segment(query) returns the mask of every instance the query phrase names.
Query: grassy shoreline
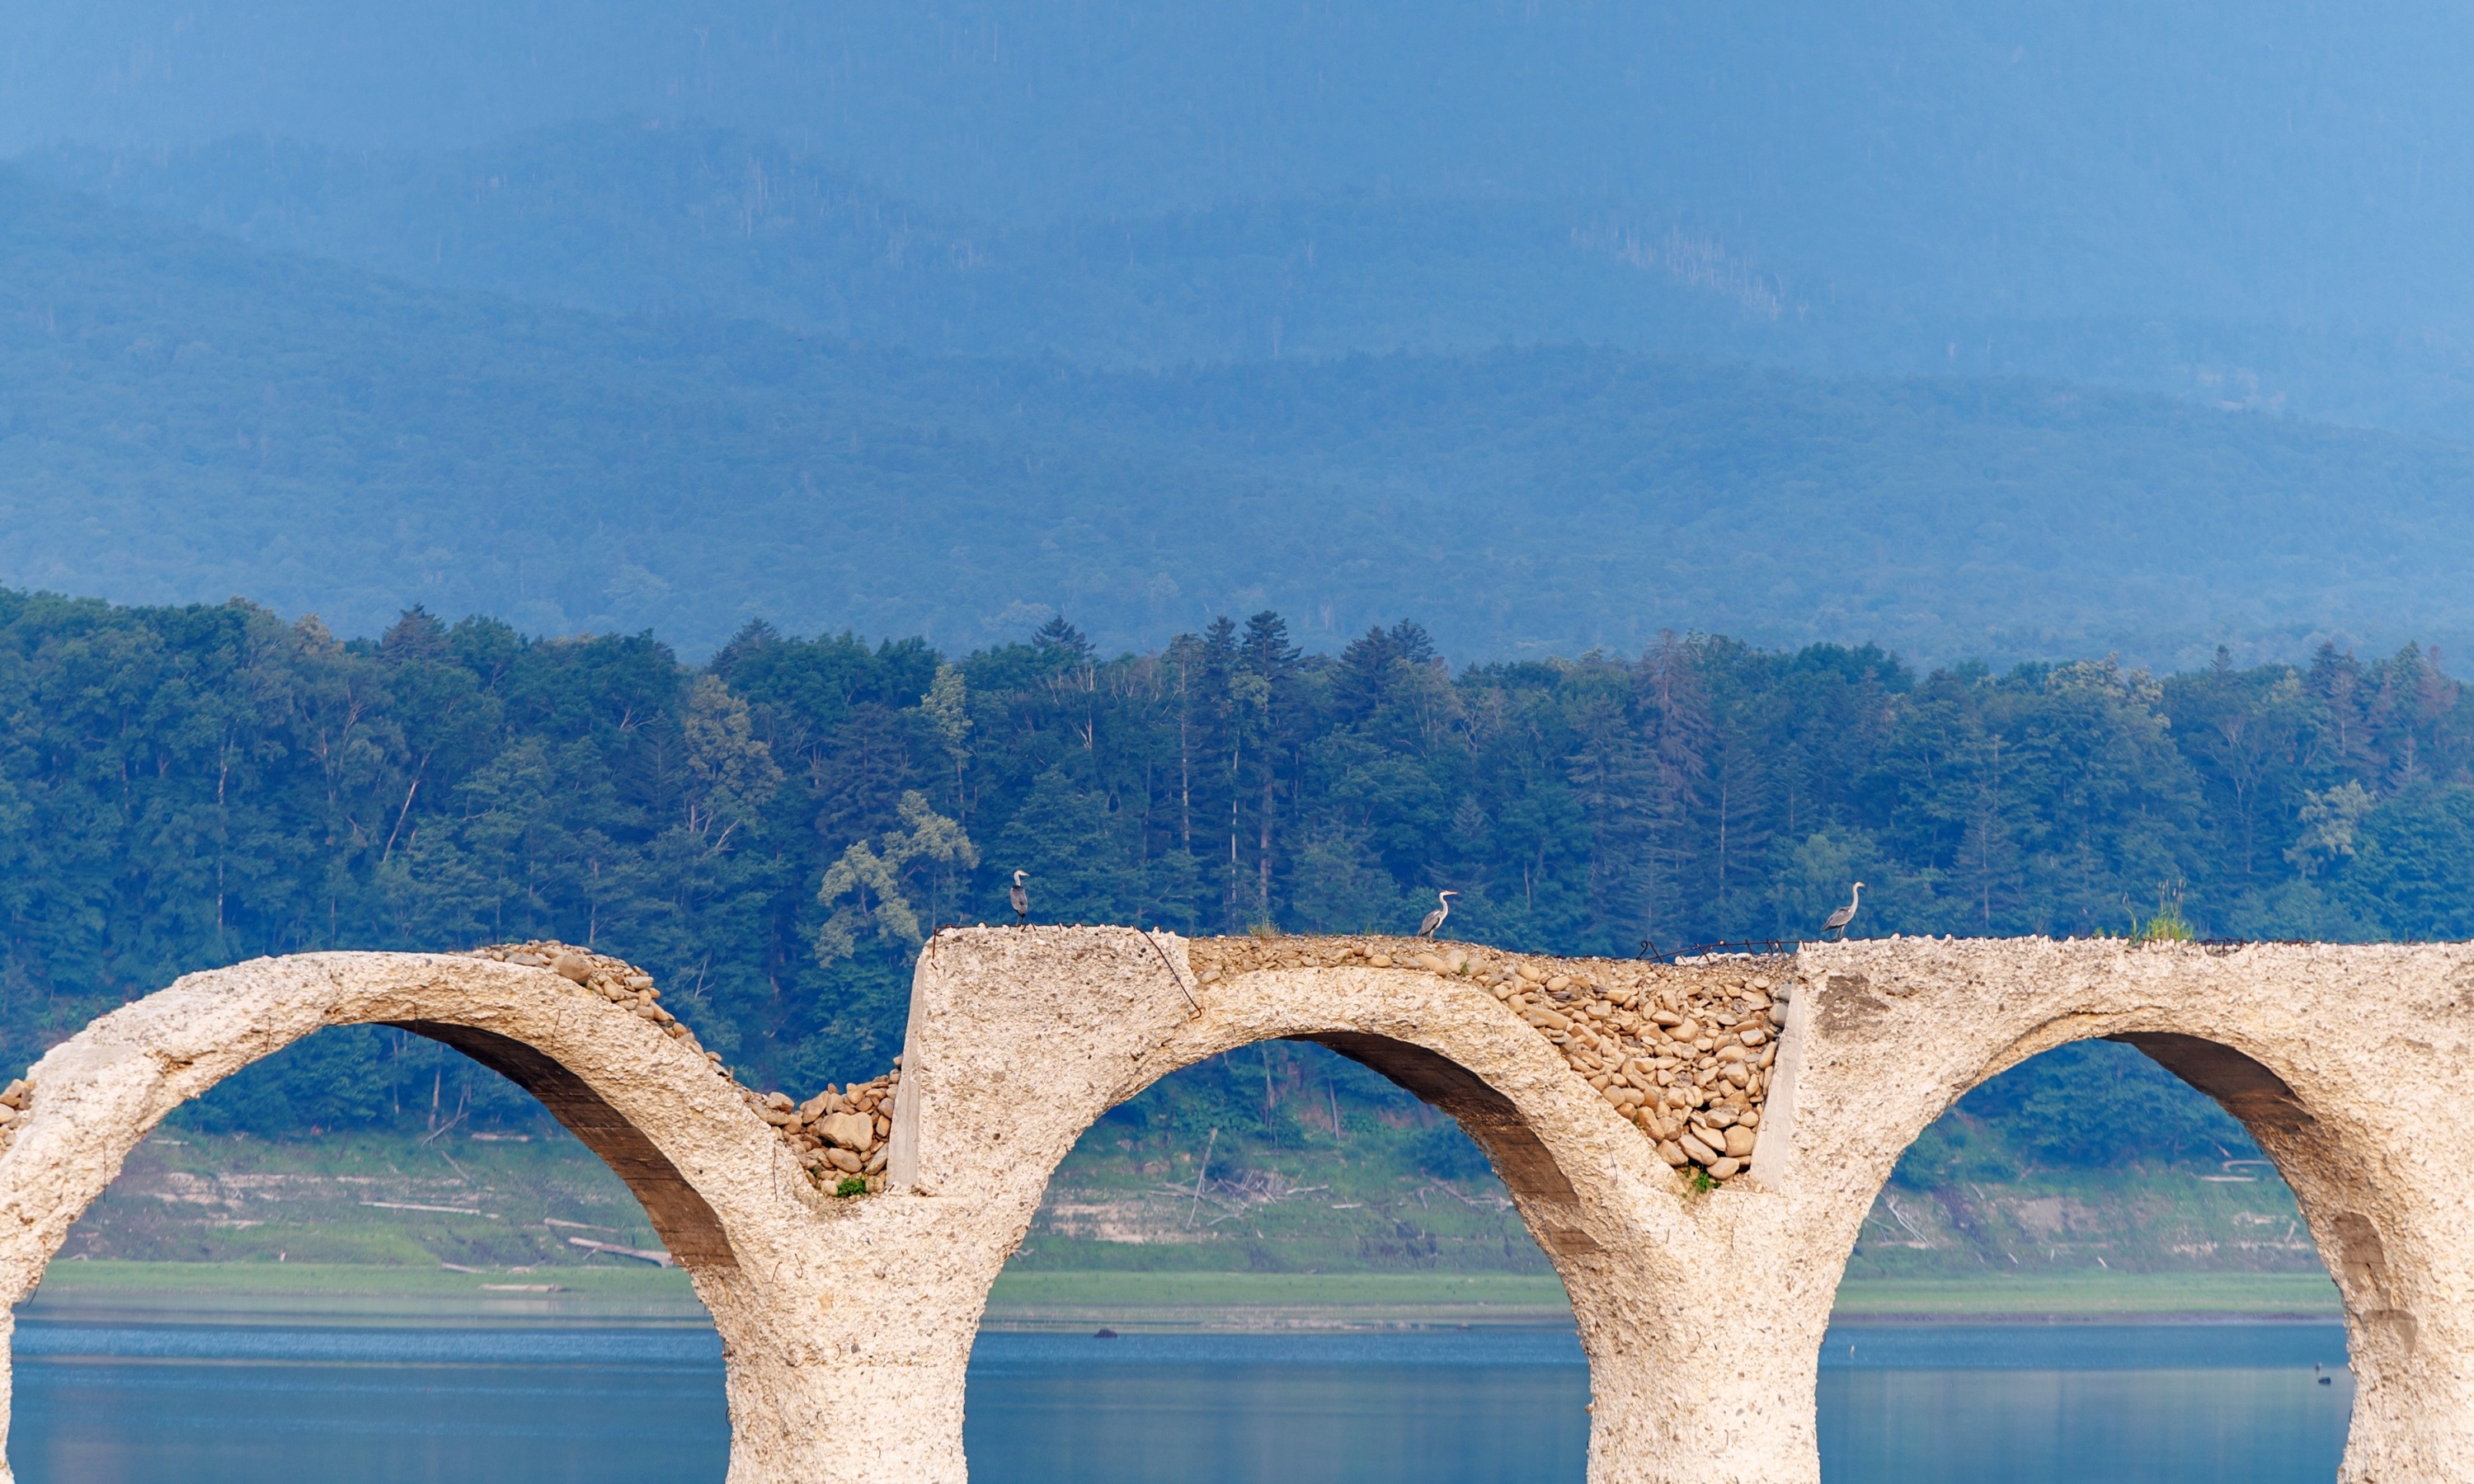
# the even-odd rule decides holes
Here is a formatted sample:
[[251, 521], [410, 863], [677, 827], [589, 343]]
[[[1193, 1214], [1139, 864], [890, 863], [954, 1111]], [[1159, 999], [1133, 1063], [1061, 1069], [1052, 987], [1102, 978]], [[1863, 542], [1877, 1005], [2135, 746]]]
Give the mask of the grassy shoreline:
[[2197, 1273], [2122, 1274], [2101, 1272], [1962, 1280], [1910, 1279], [1852, 1279], [1842, 1283], [1833, 1311], [1833, 1324], [1966, 1322], [2062, 1323], [2076, 1322], [2188, 1322], [2336, 1320], [2342, 1312], [2334, 1281], [2321, 1273]]
[[[682, 1271], [651, 1268], [581, 1266], [493, 1272], [322, 1263], [97, 1261], [57, 1262], [18, 1315], [25, 1322], [701, 1327], [710, 1322]], [[1001, 1276], [985, 1315], [990, 1328], [1276, 1330], [1566, 1327], [1572, 1316], [1560, 1282], [1550, 1275], [1413, 1273], [1304, 1274], [1034, 1271]], [[1833, 1315], [1836, 1324], [2139, 1322], [2143, 1323], [2333, 1320], [2340, 1312], [2334, 1285], [2319, 1274], [2096, 1274], [1950, 1280], [1856, 1279], [1842, 1284]]]
[[55, 1262], [16, 1316], [23, 1322], [82, 1323], [131, 1322], [310, 1325], [617, 1327], [706, 1327], [712, 1322], [682, 1270], [661, 1268], [581, 1265], [497, 1272], [308, 1262], [185, 1262], [99, 1260]]

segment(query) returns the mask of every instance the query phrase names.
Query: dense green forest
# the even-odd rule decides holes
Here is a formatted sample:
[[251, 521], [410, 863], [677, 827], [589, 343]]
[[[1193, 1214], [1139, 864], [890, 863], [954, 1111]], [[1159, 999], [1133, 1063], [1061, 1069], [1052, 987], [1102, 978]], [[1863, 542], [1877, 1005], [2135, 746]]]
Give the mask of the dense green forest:
[[[1865, 932], [2120, 933], [2165, 916], [2213, 935], [2435, 938], [2474, 935], [2474, 697], [2415, 648], [2369, 662], [2328, 648], [2303, 667], [2222, 665], [2159, 679], [2108, 660], [1918, 674], [1878, 648], [1766, 652], [1712, 635], [1665, 635], [1644, 652], [1447, 669], [1415, 622], [1370, 630], [1333, 655], [1301, 654], [1276, 613], [1217, 622], [1151, 653], [1106, 658], [1061, 619], [1029, 642], [944, 656], [924, 642], [793, 637], [753, 621], [701, 667], [646, 635], [536, 640], [495, 621], [406, 613], [378, 639], [347, 641], [247, 604], [150, 610], [0, 590], [0, 1037], [20, 1064], [97, 1013], [197, 968], [328, 945], [447, 948], [551, 935], [633, 957], [662, 976], [671, 1005], [751, 1083], [804, 1089], [881, 1071], [898, 1045], [911, 953], [936, 923], [1002, 919], [1007, 875], [1026, 869], [1040, 921], [1159, 924], [1181, 932], [1406, 930], [1444, 885], [1461, 890], [1454, 930], [1501, 945], [1620, 955], [1718, 937], [1806, 935], [1861, 876]], [[222, 1114], [270, 1128], [410, 1117], [461, 1091], [422, 1046], [379, 1034], [319, 1037]]]

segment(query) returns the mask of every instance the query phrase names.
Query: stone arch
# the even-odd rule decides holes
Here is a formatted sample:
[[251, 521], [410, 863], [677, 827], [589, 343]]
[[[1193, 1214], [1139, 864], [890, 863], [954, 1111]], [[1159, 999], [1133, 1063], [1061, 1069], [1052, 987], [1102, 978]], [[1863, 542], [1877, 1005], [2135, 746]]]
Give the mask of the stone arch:
[[[0, 1340], [75, 1221], [118, 1174], [130, 1150], [170, 1112], [239, 1069], [323, 1028], [366, 1023], [392, 1025], [452, 1045], [526, 1088], [625, 1181], [711, 1311], [724, 1340], [734, 1434], [732, 1478], [758, 1476], [738, 1447], [741, 1419], [765, 1403], [770, 1323], [763, 1270], [789, 1257], [803, 1203], [818, 1200], [803, 1181], [783, 1179], [781, 1142], [745, 1106], [735, 1081], [681, 1041], [546, 969], [458, 955], [333, 952], [257, 960], [192, 975], [104, 1017], [52, 1049], [30, 1069], [31, 1107], [12, 1124], [0, 1165], [0, 1297], [12, 1317], [0, 1321]], [[8, 1371], [0, 1361], [0, 1428], [5, 1430]]]
[[2474, 1231], [2446, 1173], [2474, 1156], [2474, 1130], [2455, 1106], [2464, 1087], [2465, 987], [2474, 984], [2474, 954], [2462, 945], [2191, 945], [1926, 939], [1806, 947], [1804, 995], [1788, 1034], [1799, 1068], [1791, 1168], [1777, 1171], [1797, 1205], [1805, 1240], [1834, 1254], [1832, 1288], [1869, 1207], [1907, 1145], [1966, 1091], [2013, 1065], [2067, 1042], [2102, 1038], [2135, 1046], [2243, 1121], [2288, 1182], [2341, 1294], [2358, 1388], [2341, 1477], [2349, 1481], [2474, 1477], [2474, 1335], [2456, 1300], [2474, 1277]]
[[[1673, 1177], [1652, 1147], [1564, 1066], [1539, 1036], [1482, 993], [1417, 970], [1357, 969], [1252, 973], [1214, 988], [1207, 1006], [1193, 996], [1184, 941], [1123, 928], [945, 934], [935, 973], [924, 957], [905, 1049], [906, 1090], [892, 1153], [895, 1182], [934, 1194], [1003, 1200], [1025, 1229], [1051, 1176], [1077, 1140], [1108, 1111], [1174, 1072], [1262, 1041], [1311, 1041], [1370, 1068], [1455, 1119], [1488, 1155], [1549, 1256], [1597, 1253], [1634, 1182], [1668, 1188]], [[992, 1026], [981, 1007], [1000, 1004], [1010, 1026]], [[1015, 957], [1033, 972], [1015, 979], [1005, 970]], [[1005, 951], [1033, 946], [1063, 950], [1034, 956]]]
[[[1054, 1281], [1062, 1267], [1102, 1304], [1132, 1300], [1143, 1276], [1093, 1274], [1146, 1253], [1186, 1253], [1174, 1266], [1346, 1273], [1362, 1261], [1454, 1274], [1479, 1269], [1537, 1276], [1543, 1265], [1568, 1285], [1521, 1300], [1540, 1307], [1534, 1322], [1561, 1328], [1581, 1312], [1567, 1291], [1583, 1290], [1605, 1256], [1579, 1217], [1580, 1196], [1518, 1105], [1464, 1065], [1419, 1043], [1353, 1032], [1264, 1039], [1169, 1066], [1090, 1125], [1053, 1175], [1036, 1232], [1000, 1263], [999, 1294], [1022, 1280]], [[979, 1341], [968, 1394], [970, 1480], [1037, 1474], [1048, 1465], [1105, 1472], [1086, 1424], [1103, 1417], [1142, 1413], [1152, 1392], [1142, 1371], [1106, 1363], [1050, 1371], [1027, 1393], [1021, 1366], [998, 1363], [1021, 1337], [991, 1334]], [[1352, 1397], [1351, 1446], [1369, 1456], [1394, 1458], [1508, 1447], [1489, 1421], [1515, 1417], [1550, 1432], [1492, 1458], [1506, 1468], [1550, 1460], [1571, 1470], [1590, 1431], [1568, 1353], [1564, 1369], [1507, 1376], [1479, 1391], [1499, 1412], [1431, 1416], [1435, 1399], [1375, 1392]], [[1243, 1392], [1209, 1401], [1198, 1425], [1140, 1444], [1144, 1466], [1164, 1474], [1205, 1460], [1175, 1451], [1210, 1436], [1246, 1451], [1257, 1469], [1316, 1468], [1323, 1454], [1245, 1401]], [[1115, 1179], [1093, 1180], [1096, 1158], [1108, 1169], [1167, 1171], [1142, 1179], [1199, 1194], [1198, 1170], [1208, 1169], [1214, 1193], [1272, 1180], [1324, 1192], [1256, 1209], [1202, 1194], [1196, 1213], [1182, 1194], [1163, 1207], [1146, 1200], [1131, 1224], [1116, 1209], [1096, 1232], [1072, 1217], [1129, 1194]], [[1475, 1209], [1434, 1189], [1431, 1217], [1413, 1189], [1429, 1176], [1388, 1162], [1381, 1120], [1416, 1131], [1443, 1117], [1477, 1145], [1484, 1158], [1434, 1167]], [[1328, 1213], [1346, 1228], [1326, 1228], [1315, 1209], [1327, 1202], [1373, 1203], [1378, 1209]], [[1490, 1198], [1481, 1169], [1491, 1167], [1512, 1196], [1510, 1210]], [[1203, 1242], [1193, 1248], [1112, 1247], [1126, 1240]], [[1354, 1173], [1327, 1163], [1337, 1154]]]
[[[923, 953], [913, 991], [892, 1167], [897, 1186], [969, 1208], [980, 1227], [951, 1343], [957, 1382], [990, 1285], [1027, 1232], [1053, 1171], [1103, 1113], [1172, 1072], [1259, 1041], [1312, 1041], [1370, 1066], [1453, 1117], [1489, 1155], [1570, 1297], [1591, 1372], [1590, 1477], [1594, 1483], [1781, 1478], [1768, 1438], [1780, 1426], [1809, 1452], [1809, 1414], [1767, 1374], [1733, 1364], [1731, 1326], [1761, 1327], [1759, 1285], [1710, 1284], [1734, 1263], [1734, 1248], [1775, 1204], [1751, 1184], [1702, 1199], [1540, 1035], [1475, 984], [1414, 968], [1331, 967], [1252, 970], [1201, 985], [1185, 939], [1124, 928], [949, 930]], [[944, 1480], [961, 1479], [957, 1406]]]
[[[1172, 1056], [1147, 1059], [1143, 1076], [1076, 1131], [1076, 1141], [1109, 1111], [1167, 1078], [1215, 1057], [1273, 1040], [1318, 1044], [1373, 1071], [1452, 1119], [1486, 1155], [1528, 1230], [1558, 1269], [1602, 1251], [1585, 1213], [1589, 1203], [1530, 1112], [1488, 1078], [1425, 1041], [1356, 1029], [1298, 1029], [1276, 1036], [1254, 1036], [1221, 1043], [1217, 1037], [1176, 1048]], [[1040, 1194], [1073, 1145], [1059, 1151], [1040, 1150]]]

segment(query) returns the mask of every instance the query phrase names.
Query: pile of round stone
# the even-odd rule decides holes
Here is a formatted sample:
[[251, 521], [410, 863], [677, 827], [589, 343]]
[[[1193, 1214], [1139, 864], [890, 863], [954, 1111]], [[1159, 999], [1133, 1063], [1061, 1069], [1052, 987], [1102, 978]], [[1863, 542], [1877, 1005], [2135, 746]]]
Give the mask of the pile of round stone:
[[[795, 1104], [786, 1093], [744, 1093], [750, 1107], [774, 1127], [819, 1187], [837, 1194], [874, 1193], [884, 1190], [894, 1102], [900, 1076], [898, 1065], [891, 1074], [837, 1090], [831, 1086], [804, 1104]], [[845, 1188], [851, 1180], [861, 1182], [860, 1189]]]
[[1786, 1021], [1783, 969], [1767, 972], [1736, 967], [1670, 969], [1638, 984], [1598, 984], [1585, 971], [1554, 971], [1524, 961], [1481, 973], [1491, 992], [1561, 1049], [1568, 1065], [1657, 1143], [1669, 1165], [1703, 1169], [1712, 1181], [1725, 1182], [1748, 1168], [1754, 1152], [1777, 1047], [1776, 1037]]
[[33, 1101], [34, 1088], [30, 1081], [22, 1077], [12, 1080], [0, 1094], [0, 1152], [4, 1152], [12, 1142]]
[[1508, 953], [1487, 947], [1384, 937], [1275, 937], [1198, 939], [1188, 945], [1198, 983], [1204, 990], [1249, 971], [1346, 968], [1417, 970], [1482, 985], [1557, 1046], [1568, 1065], [1651, 1139], [1668, 1164], [1724, 1183], [1745, 1172], [1755, 1150], [1791, 984], [1792, 962], [1783, 957], [1737, 957], [1672, 965], [1633, 960], [1551, 958]]

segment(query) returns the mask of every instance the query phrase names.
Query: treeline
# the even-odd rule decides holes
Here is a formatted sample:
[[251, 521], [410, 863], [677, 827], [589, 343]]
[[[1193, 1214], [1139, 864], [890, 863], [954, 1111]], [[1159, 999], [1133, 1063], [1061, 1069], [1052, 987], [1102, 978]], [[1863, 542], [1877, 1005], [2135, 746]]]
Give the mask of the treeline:
[[[0, 591], [0, 1032], [11, 1064], [187, 969], [325, 946], [448, 948], [551, 935], [630, 956], [663, 977], [668, 1001], [750, 1081], [803, 1089], [881, 1071], [898, 1046], [912, 951], [939, 922], [1009, 920], [1004, 883], [1027, 870], [1036, 921], [1159, 924], [1181, 932], [1410, 930], [1440, 887], [1458, 888], [1452, 932], [1508, 945], [1622, 954], [1707, 939], [1809, 935], [1858, 877], [1869, 884], [1856, 931], [2443, 938], [2474, 932], [2474, 705], [2414, 648], [2373, 662], [2325, 648], [2311, 662], [2150, 678], [2107, 660], [1917, 675], [1873, 647], [1768, 653], [1715, 636], [1669, 636], [1641, 654], [1447, 668], [1413, 622], [1369, 633], [1335, 656], [1302, 655], [1273, 612], [1177, 637], [1157, 653], [1105, 658], [1061, 619], [1026, 643], [948, 657], [920, 642], [789, 637], [755, 621], [701, 667], [645, 635], [534, 640], [488, 618], [448, 625], [414, 610], [376, 640], [346, 642], [247, 604], [154, 610]], [[275, 1123], [368, 1120], [467, 1097], [429, 1061], [375, 1032], [257, 1084]]]

